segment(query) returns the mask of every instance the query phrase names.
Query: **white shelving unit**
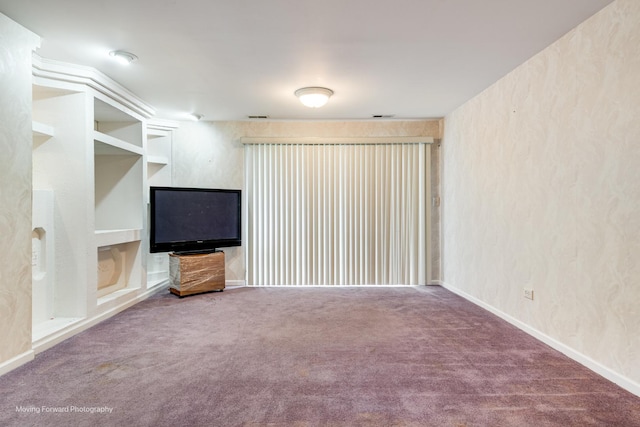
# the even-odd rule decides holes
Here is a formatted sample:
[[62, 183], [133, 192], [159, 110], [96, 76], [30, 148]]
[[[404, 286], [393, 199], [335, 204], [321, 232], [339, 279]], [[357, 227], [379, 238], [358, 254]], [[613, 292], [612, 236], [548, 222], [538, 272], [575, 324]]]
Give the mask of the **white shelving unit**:
[[[33, 186], [34, 190], [32, 247], [35, 258], [47, 261], [44, 265], [36, 268], [41, 279], [34, 282], [32, 315], [34, 344], [44, 340], [87, 318], [87, 262], [88, 244], [87, 231], [91, 227], [85, 196], [90, 193], [86, 171], [88, 155], [86, 147], [84, 124], [89, 113], [86, 107], [88, 95], [68, 87], [33, 85]], [[40, 243], [39, 254], [35, 254], [38, 243], [35, 238], [38, 228], [43, 229], [39, 234], [46, 236], [46, 244]], [[45, 194], [54, 202], [49, 204], [42, 199]], [[43, 218], [48, 218], [47, 224], [43, 226]]]
[[[168, 122], [158, 121], [150, 121], [147, 126], [147, 178], [148, 186], [170, 186], [172, 182], [172, 174], [171, 163], [174, 124]], [[153, 286], [166, 282], [169, 276], [169, 256], [165, 253], [157, 253], [153, 254], [149, 253], [147, 248], [147, 286]], [[147, 237], [146, 242], [150, 241]]]
[[143, 118], [127, 110], [119, 103], [111, 100], [94, 98], [94, 128], [93, 133], [95, 222], [97, 265], [97, 302], [99, 306], [111, 303], [110, 294], [127, 289], [141, 289], [145, 281], [143, 277], [143, 266], [141, 262], [141, 234], [144, 218], [144, 180], [143, 176], [144, 160]]
[[[165, 185], [171, 185], [171, 139], [176, 123], [153, 120], [153, 110], [128, 91], [96, 70], [34, 57], [33, 114], [33, 177], [34, 201], [33, 262], [34, 266], [33, 327], [34, 350], [41, 351], [143, 299], [168, 284], [168, 266], [165, 272], [157, 255], [148, 254], [148, 186], [154, 180]], [[158, 140], [149, 150], [148, 140]]]

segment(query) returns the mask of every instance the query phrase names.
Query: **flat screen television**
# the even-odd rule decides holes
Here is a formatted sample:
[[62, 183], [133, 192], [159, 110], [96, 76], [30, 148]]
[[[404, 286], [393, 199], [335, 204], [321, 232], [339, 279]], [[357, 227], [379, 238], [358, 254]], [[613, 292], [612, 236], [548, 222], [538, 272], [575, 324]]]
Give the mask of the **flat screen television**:
[[237, 246], [241, 246], [241, 190], [168, 187], [150, 187], [150, 252], [202, 253], [213, 252], [218, 248]]

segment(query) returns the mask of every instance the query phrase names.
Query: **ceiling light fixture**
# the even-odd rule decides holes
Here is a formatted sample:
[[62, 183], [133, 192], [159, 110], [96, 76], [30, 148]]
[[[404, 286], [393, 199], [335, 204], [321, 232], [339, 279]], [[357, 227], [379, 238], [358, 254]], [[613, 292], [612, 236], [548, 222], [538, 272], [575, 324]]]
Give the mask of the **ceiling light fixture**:
[[295, 96], [299, 98], [300, 102], [304, 105], [311, 108], [318, 108], [324, 106], [328, 101], [330, 96], [332, 96], [334, 92], [328, 88], [318, 87], [305, 87], [295, 91]]
[[124, 65], [127, 65], [134, 61], [138, 59], [138, 57], [132, 53], [120, 50], [115, 50], [117, 51], [112, 51], [108, 54], [120, 63]]
[[189, 118], [194, 121], [200, 121], [204, 116], [201, 114], [200, 114], [193, 113], [189, 115]]

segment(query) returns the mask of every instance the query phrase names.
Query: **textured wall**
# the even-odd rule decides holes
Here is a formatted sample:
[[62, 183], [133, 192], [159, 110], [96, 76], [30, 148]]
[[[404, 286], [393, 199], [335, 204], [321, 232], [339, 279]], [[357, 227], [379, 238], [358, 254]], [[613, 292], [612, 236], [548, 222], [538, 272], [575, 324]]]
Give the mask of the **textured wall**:
[[[240, 138], [245, 137], [346, 137], [427, 136], [438, 138], [440, 134], [440, 123], [436, 120], [430, 121], [382, 121], [320, 122], [284, 121], [262, 122], [257, 121], [184, 123], [177, 131], [173, 149], [173, 186], [200, 186], [218, 188], [243, 188], [244, 170], [244, 153]], [[244, 260], [241, 248], [225, 248], [227, 280], [244, 280]], [[434, 253], [433, 272], [434, 277], [439, 277], [439, 251]], [[436, 155], [433, 164], [437, 167], [437, 147], [432, 147], [432, 156]], [[437, 250], [439, 246], [436, 242], [433, 247]], [[438, 223], [433, 230], [438, 231]], [[438, 219], [437, 211], [434, 215]]]
[[[544, 333], [632, 381], [640, 382], [640, 203], [640, 7], [638, 0], [617, 0], [475, 98], [447, 116], [443, 144], [443, 281]], [[523, 287], [534, 288], [535, 301], [523, 299]]]
[[32, 133], [31, 128], [31, 52], [39, 41], [37, 37], [0, 13], [0, 154], [0, 230], [0, 332], [0, 364], [31, 350], [31, 189], [32, 185], [31, 162]]

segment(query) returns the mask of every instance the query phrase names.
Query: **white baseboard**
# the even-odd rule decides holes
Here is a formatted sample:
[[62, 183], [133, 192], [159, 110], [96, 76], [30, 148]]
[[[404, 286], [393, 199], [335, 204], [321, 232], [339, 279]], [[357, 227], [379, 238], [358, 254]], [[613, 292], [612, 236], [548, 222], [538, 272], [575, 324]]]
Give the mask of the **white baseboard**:
[[635, 395], [640, 396], [640, 384], [618, 373], [572, 348], [561, 342], [547, 335], [525, 323], [505, 313], [469, 294], [455, 287], [444, 282], [441, 282], [441, 286], [450, 291], [494, 314], [532, 336], [584, 366]]
[[0, 364], [0, 376], [1, 376], [25, 364], [34, 359], [35, 355], [34, 350], [30, 350], [1, 363]]
[[246, 286], [245, 280], [225, 280], [225, 287], [229, 287]]

